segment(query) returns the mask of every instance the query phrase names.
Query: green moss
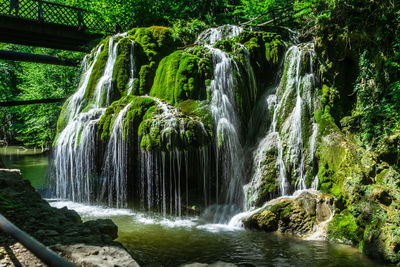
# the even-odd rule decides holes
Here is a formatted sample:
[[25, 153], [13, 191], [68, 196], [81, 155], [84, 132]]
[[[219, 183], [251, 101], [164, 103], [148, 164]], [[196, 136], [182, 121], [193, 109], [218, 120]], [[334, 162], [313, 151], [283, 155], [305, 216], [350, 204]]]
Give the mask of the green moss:
[[89, 102], [90, 98], [94, 97], [96, 96], [93, 96], [94, 93], [98, 82], [103, 75], [106, 64], [108, 58], [109, 44], [109, 38], [111, 37], [109, 37], [105, 39], [98, 45], [104, 47], [97, 57], [96, 61], [94, 64], [92, 72], [90, 77], [88, 83], [85, 93], [84, 98], [86, 102]]
[[211, 64], [209, 56], [207, 52], [200, 53], [198, 48], [193, 50], [185, 50], [187, 51], [178, 50], [166, 57], [161, 61], [157, 70], [152, 89], [151, 88], [150, 95], [166, 101], [173, 105], [176, 105], [183, 101], [188, 99], [201, 100], [206, 98], [206, 85], [205, 80], [211, 78]]
[[265, 55], [267, 62], [268, 62], [273, 65], [278, 64], [280, 60], [280, 56], [282, 52], [284, 46], [281, 40], [277, 39], [275, 39], [268, 43], [265, 43]]
[[[148, 111], [140, 124], [138, 131], [139, 136], [142, 136], [141, 144], [141, 148], [145, 150], [156, 150], [169, 151], [173, 149], [187, 149], [191, 147], [199, 147], [209, 143], [211, 141], [212, 125], [210, 127], [206, 124], [202, 123], [200, 115], [202, 113], [201, 108], [196, 108], [192, 110], [188, 109], [189, 104], [186, 103], [186, 112], [191, 112], [191, 116], [188, 115], [171, 106], [168, 107], [174, 115], [174, 118], [164, 119], [163, 107], [158, 107]], [[196, 103], [191, 106], [197, 105]]]
[[111, 99], [118, 99], [122, 96], [126, 95], [127, 91], [127, 87], [129, 82], [130, 76], [130, 67], [131, 69], [130, 55], [132, 44], [130, 38], [125, 38], [120, 41], [118, 45], [116, 63], [115, 61], [113, 76], [113, 81], [114, 85]]
[[342, 242], [350, 244], [357, 245], [362, 239], [362, 231], [358, 225], [357, 225], [355, 217], [347, 210], [346, 210], [334, 216], [333, 220], [329, 223], [328, 228], [328, 237], [330, 240]]
[[285, 50], [285, 46], [280, 35], [270, 32], [254, 32], [244, 31], [234, 39], [236, 40], [234, 41], [244, 44], [254, 58], [254, 56], [260, 57], [258, 56], [264, 55], [263, 57], [270, 66], [277, 66], [281, 59]]
[[135, 28], [128, 32], [129, 37], [137, 44], [140, 49], [135, 49], [135, 53], [139, 54], [139, 59], [137, 63], [140, 68], [138, 71], [140, 78], [134, 88], [134, 94], [138, 94], [142, 95], [150, 92], [157, 67], [162, 58], [168, 55], [176, 49], [178, 42], [175, 41], [172, 36], [172, 31], [168, 28], [156, 26], [145, 28]]
[[[174, 113], [176, 123], [171, 123], [171, 118], [165, 119], [163, 111], [152, 98], [129, 95], [113, 103], [107, 109], [101, 118], [98, 129], [98, 133], [103, 140], [109, 138], [110, 133], [115, 119], [120, 111], [129, 103], [131, 103], [123, 122], [123, 138], [127, 140], [140, 140], [140, 147], [144, 150], [149, 150], [169, 151], [173, 149], [187, 149], [191, 147], [199, 147], [211, 141], [212, 125], [204, 125], [201, 121], [201, 117], [206, 116], [201, 103], [191, 104], [197, 107], [190, 110], [191, 116], [186, 115], [178, 111], [178, 108]], [[188, 104], [186, 103], [186, 112], [189, 112]], [[168, 108], [174, 109], [172, 106]]]
[[[57, 129], [56, 131], [57, 135], [62, 132], [67, 125], [70, 117], [69, 105], [70, 99], [70, 97], [64, 104], [61, 111], [57, 121]], [[55, 140], [57, 139], [56, 137]]]
[[109, 106], [100, 120], [98, 131], [102, 139], [108, 139], [112, 129], [113, 123], [118, 113], [129, 103], [131, 103], [130, 107], [123, 122], [123, 138], [125, 139], [129, 136], [134, 139], [137, 135], [137, 131], [132, 129], [137, 129], [145, 116], [146, 112], [152, 108], [155, 104], [154, 100], [148, 97], [131, 96], [127, 96], [115, 102]]
[[269, 210], [274, 213], [279, 213], [286, 207], [291, 203], [288, 201], [283, 200], [283, 201], [278, 202], [278, 203], [271, 206], [270, 206]]
[[284, 209], [281, 210], [280, 215], [279, 215], [281, 220], [283, 220], [288, 216], [289, 216], [292, 209], [292, 204], [287, 205]]

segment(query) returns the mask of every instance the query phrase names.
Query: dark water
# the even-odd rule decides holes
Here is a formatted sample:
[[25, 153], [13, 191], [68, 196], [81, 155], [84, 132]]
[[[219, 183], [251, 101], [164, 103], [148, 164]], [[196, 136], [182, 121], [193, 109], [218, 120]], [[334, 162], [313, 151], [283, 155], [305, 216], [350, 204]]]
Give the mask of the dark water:
[[[146, 266], [178, 266], [182, 264], [195, 262], [210, 263], [221, 261], [237, 264], [241, 266], [376, 266], [383, 266], [382, 264], [372, 261], [360, 253], [357, 249], [346, 246], [338, 245], [323, 241], [305, 241], [287, 237], [281, 235], [247, 231], [222, 225], [208, 224], [195, 217], [183, 218], [170, 217], [164, 218], [157, 214], [138, 212], [128, 209], [114, 209], [103, 207], [80, 204], [67, 201], [50, 201], [51, 205], [59, 208], [66, 206], [77, 211], [85, 220], [103, 218], [110, 218], [119, 226], [119, 241], [130, 251], [139, 264]], [[47, 156], [36, 151], [10, 148], [0, 150], [2, 159], [8, 168], [17, 168], [21, 169], [23, 176], [31, 181], [34, 187], [39, 188], [43, 187], [46, 182], [45, 177], [48, 163]]]

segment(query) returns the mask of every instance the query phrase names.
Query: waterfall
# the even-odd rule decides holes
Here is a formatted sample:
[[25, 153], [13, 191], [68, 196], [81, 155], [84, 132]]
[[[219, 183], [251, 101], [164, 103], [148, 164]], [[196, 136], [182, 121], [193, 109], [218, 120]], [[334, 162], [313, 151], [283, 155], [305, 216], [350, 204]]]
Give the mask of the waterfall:
[[135, 68], [134, 51], [135, 44], [134, 41], [131, 40], [131, 44], [130, 59], [130, 78], [128, 84], [128, 88], [127, 95], [130, 95], [132, 92], [135, 80], [135, 71], [134, 73]]
[[[315, 123], [314, 114], [316, 98], [314, 90], [315, 86], [315, 78], [312, 67], [313, 45], [312, 43], [291, 46], [285, 54], [284, 72], [281, 79], [273, 94], [263, 96], [269, 100], [264, 102], [268, 104], [268, 110], [273, 110], [273, 118], [268, 131], [255, 150], [253, 157], [253, 173], [251, 181], [244, 187], [247, 199], [247, 208], [257, 205], [269, 198], [288, 195], [294, 191], [306, 189], [306, 175], [315, 175], [314, 165], [318, 124]], [[274, 163], [272, 172], [265, 169], [265, 162]], [[261, 194], [267, 184], [271, 185], [269, 189], [269, 195]], [[280, 185], [274, 189], [272, 180], [276, 180]], [[317, 187], [316, 181], [319, 176], [314, 176], [313, 187]], [[310, 128], [311, 134], [306, 132]]]
[[[216, 197], [217, 201], [221, 199], [220, 192], [223, 194], [222, 205], [213, 206], [207, 213], [215, 212], [211, 219], [215, 222], [226, 222], [235, 214], [243, 208], [243, 193], [242, 189], [243, 167], [243, 161], [241, 157], [243, 154], [243, 149], [240, 140], [240, 121], [236, 110], [234, 94], [235, 83], [234, 70], [239, 70], [235, 63], [228, 54], [219, 49], [210, 46], [220, 40], [232, 38], [238, 35], [243, 29], [239, 27], [227, 25], [221, 27], [208, 29], [199, 35], [196, 43], [205, 45], [212, 52], [213, 77], [209, 89], [211, 93], [210, 107], [213, 118], [216, 131], [215, 149], [216, 153]], [[250, 76], [252, 82], [251, 86], [254, 92], [255, 82], [253, 71]], [[252, 98], [256, 94], [252, 91]], [[245, 53], [249, 51], [244, 48]], [[222, 188], [218, 187], [222, 184]]]
[[[169, 151], [144, 151], [138, 148], [139, 153], [140, 171], [140, 201], [142, 209], [160, 211], [163, 215], [170, 214], [181, 216], [184, 210], [188, 209], [190, 201], [190, 196], [189, 191], [194, 185], [201, 189], [201, 194], [206, 207], [211, 200], [209, 193], [211, 182], [211, 177], [209, 165], [210, 151], [207, 145], [190, 151], [185, 149], [181, 150], [173, 146], [172, 133], [178, 136], [184, 136], [186, 124], [180, 112], [174, 107], [161, 101], [160, 99], [153, 97], [148, 97], [153, 99], [157, 104], [158, 108], [151, 122], [151, 126], [160, 129], [161, 141], [167, 143], [171, 146]], [[198, 171], [196, 174], [197, 180], [190, 180], [190, 167], [193, 161], [192, 157], [196, 158], [199, 165]], [[207, 136], [208, 134], [204, 126], [200, 121], [195, 122], [199, 123], [204, 135]], [[194, 121], [196, 119], [188, 117]], [[184, 208], [181, 203], [185, 203]]]
[[[208, 105], [214, 125], [215, 135], [212, 141], [203, 123], [194, 115], [189, 116], [181, 109], [155, 97], [143, 96], [132, 96], [135, 80], [135, 43], [131, 40], [129, 56], [129, 80], [126, 85], [127, 102], [114, 103], [106, 114], [106, 108], [112, 104], [115, 92], [113, 76], [118, 54], [119, 44], [123, 38], [129, 38], [126, 33], [110, 37], [107, 44], [101, 45], [84, 60], [84, 71], [78, 91], [66, 102], [66, 126], [59, 134], [55, 142], [54, 155], [56, 197], [81, 202], [106, 202], [110, 206], [127, 207], [129, 202], [138, 203], [139, 209], [181, 216], [205, 206], [205, 216], [217, 223], [224, 223], [246, 207], [256, 206], [272, 197], [289, 195], [297, 190], [304, 190], [308, 186], [318, 187], [318, 177], [315, 168], [318, 128], [313, 116], [316, 99], [314, 90], [315, 78], [312, 66], [313, 44], [294, 45], [286, 52], [282, 77], [276, 88], [271, 88], [261, 99], [263, 115], [269, 120], [263, 119], [264, 127], [255, 122], [250, 122], [251, 131], [264, 134], [251, 150], [253, 156], [248, 158], [252, 165], [251, 181], [245, 186], [245, 149], [242, 138], [246, 127], [240, 124], [244, 114], [239, 115], [240, 103], [236, 103], [235, 91], [242, 82], [246, 80], [250, 105], [256, 103], [258, 94], [256, 75], [251, 65], [250, 53], [244, 45], [237, 44], [233, 47], [240, 50], [243, 61], [236, 63], [235, 57], [213, 46], [217, 41], [236, 37], [244, 29], [230, 25], [209, 29], [200, 34], [195, 44], [203, 45], [211, 52], [212, 78], [207, 88], [208, 96]], [[137, 103], [131, 99], [150, 98], [151, 113], [144, 108], [138, 113], [146, 113], [139, 126], [133, 122], [125, 123]], [[104, 63], [104, 71], [87, 98], [90, 77], [100, 55], [107, 52], [107, 58]], [[108, 139], [100, 140], [97, 130], [102, 115], [111, 117]], [[193, 146], [187, 133], [189, 127], [202, 139]], [[128, 141], [124, 139], [126, 131], [134, 131]]]
[[112, 206], [114, 202], [117, 208], [128, 206], [127, 205], [127, 162], [128, 164], [127, 157], [128, 156], [127, 143], [123, 137], [123, 121], [131, 105], [131, 103], [123, 108], [118, 114], [114, 121], [110, 137], [105, 155], [104, 166], [101, 176], [103, 183], [101, 193], [99, 199], [104, 200], [107, 194], [108, 205]]
[[240, 34], [243, 30], [243, 28], [238, 26], [232, 25], [225, 25], [218, 27], [214, 28], [210, 28], [200, 33], [195, 43], [196, 44], [201, 44], [212, 45], [221, 40], [231, 39]]
[[87, 104], [84, 100], [90, 78], [94, 67], [100, 54], [104, 48], [104, 45], [99, 46], [94, 54], [94, 58], [83, 75], [77, 92], [67, 100], [66, 113], [69, 118], [65, 127], [59, 134], [55, 142], [54, 152], [55, 184], [55, 193], [57, 198], [70, 199], [74, 201], [85, 202], [92, 202], [92, 184], [90, 180], [96, 172], [96, 156], [97, 152], [96, 145], [96, 129], [101, 117], [105, 111], [105, 107], [110, 104], [110, 93], [112, 89], [112, 76], [117, 54], [118, 42], [114, 42], [116, 38], [122, 36], [127, 36], [124, 34], [120, 34], [109, 38], [108, 45], [108, 56], [103, 75], [97, 83], [94, 94], [95, 98], [87, 107], [83, 106]]

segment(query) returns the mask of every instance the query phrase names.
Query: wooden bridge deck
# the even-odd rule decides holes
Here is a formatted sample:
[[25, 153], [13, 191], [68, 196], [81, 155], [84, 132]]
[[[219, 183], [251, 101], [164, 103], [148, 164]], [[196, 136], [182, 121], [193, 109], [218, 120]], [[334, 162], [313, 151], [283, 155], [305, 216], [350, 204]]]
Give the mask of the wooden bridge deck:
[[95, 14], [82, 9], [72, 7], [38, 0], [0, 0], [0, 42], [12, 43], [44, 47], [67, 50], [82, 51], [87, 51], [92, 47], [88, 47], [88, 43], [98, 38], [102, 38], [104, 34], [113, 32], [112, 28], [99, 18]]

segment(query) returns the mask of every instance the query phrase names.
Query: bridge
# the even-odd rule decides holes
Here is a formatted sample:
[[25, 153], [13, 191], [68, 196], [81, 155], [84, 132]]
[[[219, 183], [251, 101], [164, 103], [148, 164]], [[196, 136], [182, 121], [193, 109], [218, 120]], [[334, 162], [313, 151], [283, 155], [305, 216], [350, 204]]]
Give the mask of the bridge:
[[86, 10], [69, 6], [38, 0], [0, 0], [0, 42], [10, 43], [51, 48], [58, 49], [87, 52], [90, 48], [87, 44], [97, 39], [102, 38], [105, 34], [114, 32], [112, 27], [101, 20], [97, 14]]
[[[114, 32], [114, 28], [103, 21], [98, 14], [79, 8], [38, 0], [0, 0], [0, 42], [42, 47], [65, 50], [85, 52], [89, 52], [92, 48], [101, 39], [106, 35]], [[69, 59], [58, 58], [53, 56], [24, 53], [0, 50], [0, 59], [5, 60], [11, 60], [69, 66], [79, 66], [79, 62]], [[21, 101], [14, 101], [0, 102], [0, 107], [6, 107], [20, 105], [63, 102], [66, 98], [60, 98], [56, 99], [45, 99]]]

